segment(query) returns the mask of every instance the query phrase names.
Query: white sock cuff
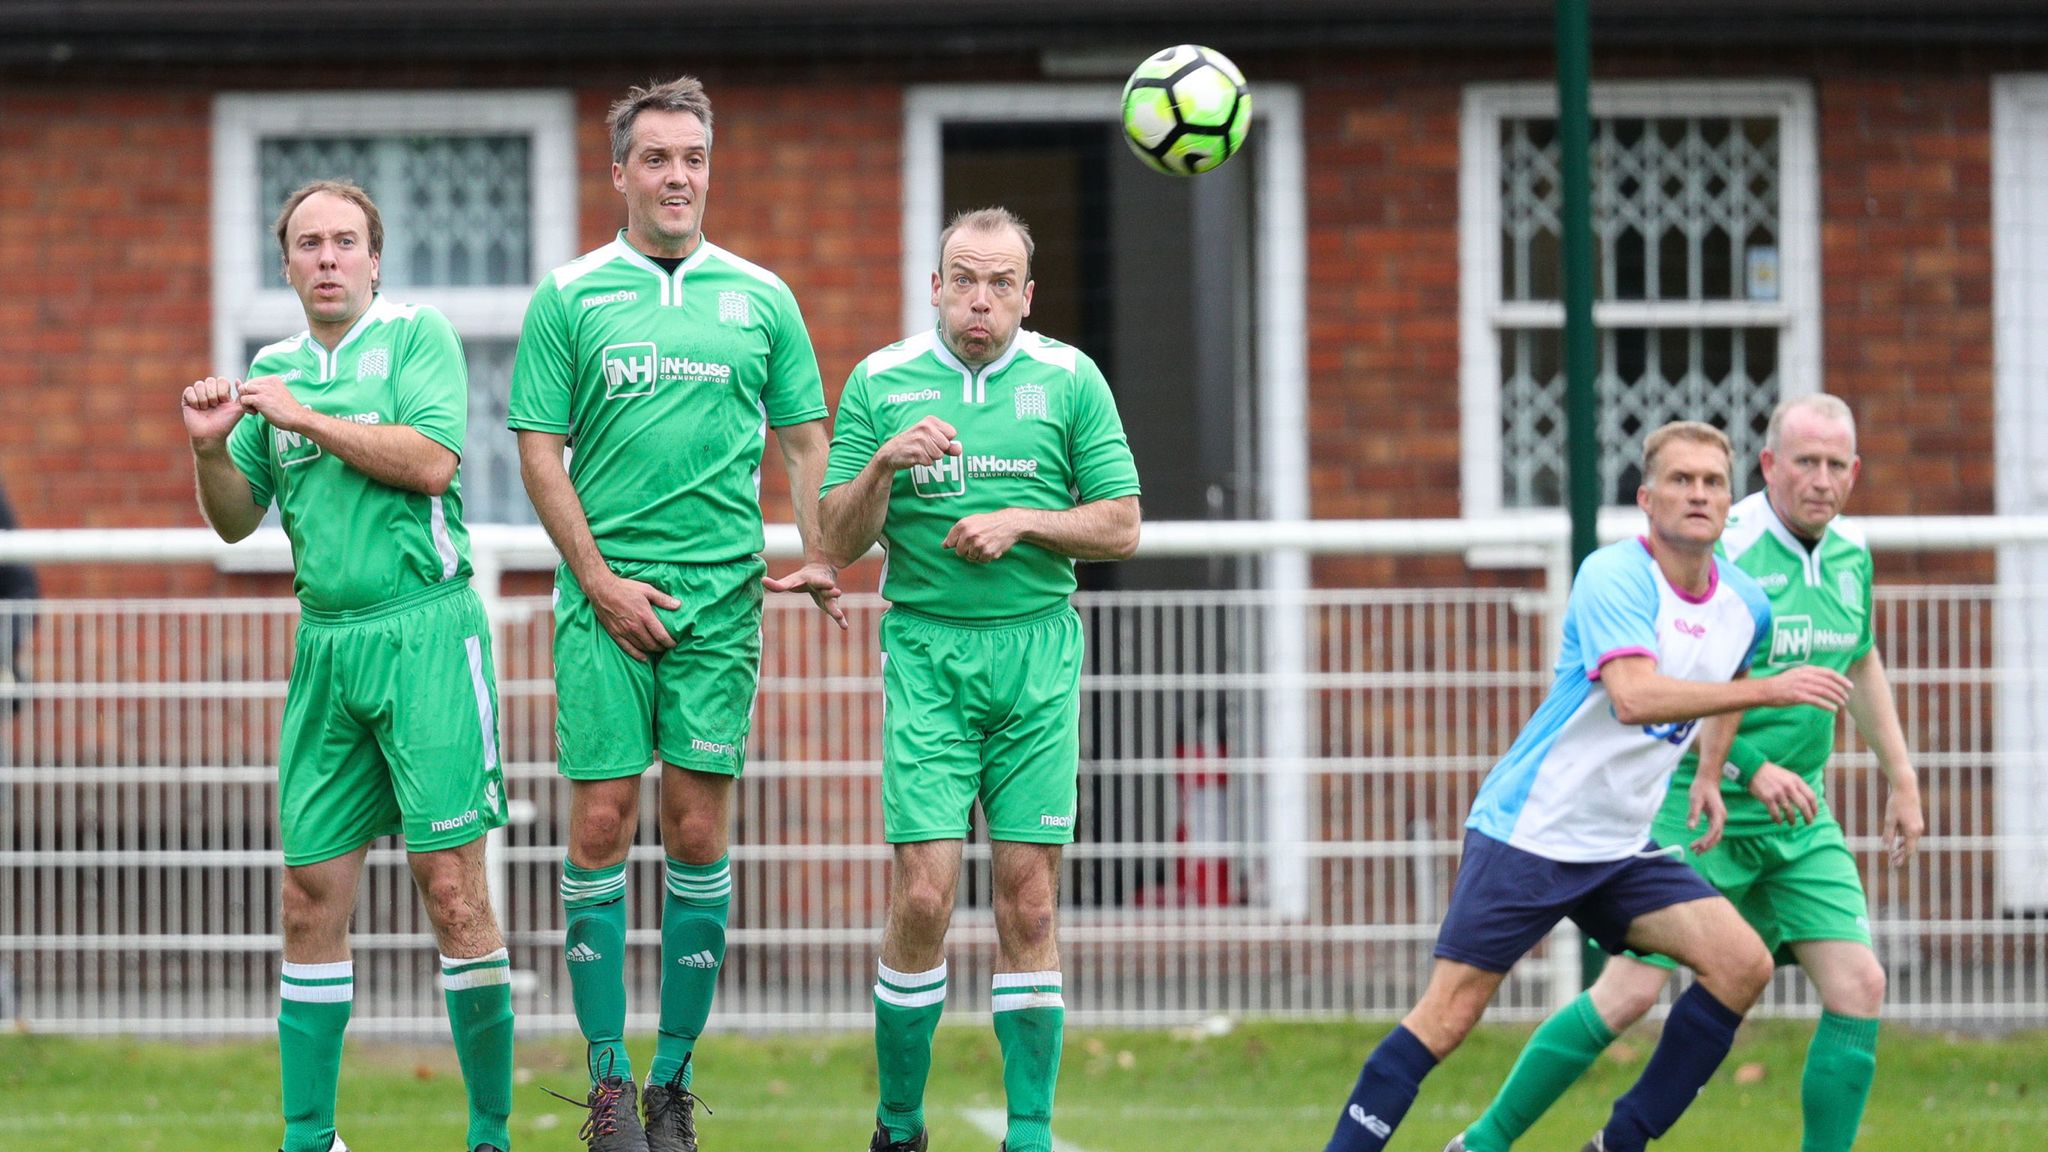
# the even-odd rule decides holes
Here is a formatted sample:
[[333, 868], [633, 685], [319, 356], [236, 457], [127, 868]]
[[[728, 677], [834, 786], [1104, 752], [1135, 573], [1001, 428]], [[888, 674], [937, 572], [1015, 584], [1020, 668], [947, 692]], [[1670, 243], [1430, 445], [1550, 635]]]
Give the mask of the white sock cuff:
[[991, 1011], [997, 1013], [1042, 1008], [1064, 1008], [1062, 973], [1056, 970], [1025, 973], [998, 973], [993, 976], [991, 988]]
[[937, 968], [921, 973], [904, 973], [898, 972], [879, 962], [877, 966], [878, 978], [873, 990], [877, 1001], [902, 1008], [919, 1008], [943, 1004], [947, 996], [947, 963], [942, 960]]
[[447, 991], [458, 991], [510, 983], [509, 957], [506, 949], [502, 947], [482, 956], [464, 959], [440, 955], [442, 988]]
[[347, 1003], [353, 1000], [353, 961], [349, 960], [318, 964], [283, 963], [280, 981], [280, 999], [305, 1003]]

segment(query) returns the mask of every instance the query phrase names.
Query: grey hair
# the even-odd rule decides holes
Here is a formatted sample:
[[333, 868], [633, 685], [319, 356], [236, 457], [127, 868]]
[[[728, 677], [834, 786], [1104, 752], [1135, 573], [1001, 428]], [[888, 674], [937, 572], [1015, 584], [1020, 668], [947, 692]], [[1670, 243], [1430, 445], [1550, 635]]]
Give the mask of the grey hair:
[[1847, 426], [1851, 439], [1851, 454], [1855, 453], [1856, 435], [1856, 422], [1851, 408], [1840, 397], [1826, 393], [1812, 393], [1783, 400], [1773, 410], [1766, 429], [1765, 447], [1775, 454], [1780, 451], [1782, 426], [1787, 415], [1794, 411], [1807, 411]]
[[713, 117], [710, 101], [701, 82], [695, 77], [684, 75], [664, 83], [634, 88], [610, 107], [606, 120], [614, 164], [624, 164], [630, 151], [634, 123], [641, 112], [648, 110], [689, 113], [696, 116], [703, 125], [706, 151], [711, 149]]

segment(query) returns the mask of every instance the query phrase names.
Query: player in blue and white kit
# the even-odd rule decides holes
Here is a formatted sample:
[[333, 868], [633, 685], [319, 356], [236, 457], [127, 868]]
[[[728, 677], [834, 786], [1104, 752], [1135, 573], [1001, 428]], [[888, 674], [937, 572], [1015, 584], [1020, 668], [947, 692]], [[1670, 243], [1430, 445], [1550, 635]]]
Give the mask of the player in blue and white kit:
[[[1543, 705], [1483, 783], [1470, 816], [1459, 876], [1439, 935], [1431, 980], [1420, 1002], [1367, 1059], [1326, 1152], [1380, 1152], [1414, 1100], [1423, 1077], [1463, 1041], [1513, 964], [1565, 917], [1611, 953], [1627, 947], [1670, 955], [1695, 970], [1699, 981], [1678, 1000], [1641, 1080], [1617, 1102], [1607, 1127], [1586, 1147], [1593, 1152], [1637, 1152], [1671, 1126], [1725, 1056], [1741, 1018], [1771, 978], [1771, 956], [1731, 903], [1648, 835], [1670, 778], [1702, 718], [1760, 706], [1811, 705], [1833, 711], [1847, 700], [1849, 680], [1825, 668], [1803, 667], [1798, 678], [1741, 679], [1771, 616], [1766, 596], [1748, 576], [1713, 555], [1730, 505], [1731, 450], [1725, 435], [1705, 424], [1678, 421], [1646, 438], [1638, 503], [1649, 520], [1649, 535], [1600, 549], [1583, 563], [1568, 602], [1556, 679]], [[1705, 741], [1732, 743], [1737, 716], [1709, 722]]]

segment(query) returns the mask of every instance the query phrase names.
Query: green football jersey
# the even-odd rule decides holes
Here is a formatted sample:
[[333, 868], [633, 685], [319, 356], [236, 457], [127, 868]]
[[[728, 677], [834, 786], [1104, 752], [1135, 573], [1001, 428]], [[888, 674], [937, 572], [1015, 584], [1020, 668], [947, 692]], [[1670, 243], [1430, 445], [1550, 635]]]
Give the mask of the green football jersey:
[[[444, 495], [432, 496], [390, 486], [348, 465], [302, 435], [274, 428], [253, 412], [236, 423], [227, 441], [231, 458], [247, 478], [258, 506], [278, 505], [295, 563], [294, 591], [306, 609], [341, 613], [374, 607], [440, 582], [469, 578], [469, 538], [462, 522], [459, 482], [453, 480]], [[320, 413], [364, 425], [395, 424], [409, 427], [461, 456], [466, 426], [468, 394], [465, 357], [458, 337], [446, 318], [431, 307], [397, 304], [379, 295], [332, 352], [306, 332], [260, 349], [250, 365], [249, 376], [279, 375], [297, 401]]]
[[[1859, 527], [1842, 517], [1831, 522], [1818, 545], [1809, 550], [1779, 518], [1762, 492], [1739, 501], [1729, 514], [1718, 550], [1763, 587], [1772, 608], [1772, 628], [1753, 656], [1750, 675], [1764, 678], [1803, 664], [1815, 664], [1844, 673], [1872, 647], [1872, 559]], [[1835, 745], [1836, 715], [1815, 706], [1755, 708], [1745, 712], [1737, 737], [1777, 765], [1802, 775], [1825, 806], [1824, 771]], [[1733, 779], [1724, 779], [1722, 790], [1728, 809], [1727, 835], [1757, 835], [1776, 829], [1765, 807]], [[1688, 752], [1672, 781], [1659, 820], [1683, 824], [1687, 816], [1687, 797], [1698, 763], [1697, 749]]]
[[813, 348], [793, 295], [777, 276], [704, 240], [672, 275], [628, 245], [622, 232], [615, 241], [554, 270], [537, 286], [525, 318], [512, 378], [508, 427], [567, 435], [571, 449], [569, 472], [599, 551], [608, 559], [676, 563], [724, 563], [758, 553], [765, 544], [759, 500], [759, 473], [767, 429], [825, 418], [827, 411]]
[[886, 558], [881, 591], [893, 604], [938, 617], [980, 621], [1021, 617], [1058, 605], [1075, 590], [1074, 562], [1065, 556], [1022, 541], [991, 565], [968, 563], [941, 545], [953, 525], [968, 515], [1013, 507], [1054, 510], [1140, 493], [1138, 475], [1109, 387], [1093, 360], [1069, 345], [1021, 329], [1003, 355], [977, 371], [958, 361], [934, 329], [877, 351], [855, 368], [842, 394], [823, 489], [827, 492], [858, 477], [882, 444], [931, 414], [954, 426], [964, 453], [895, 474], [882, 537]]

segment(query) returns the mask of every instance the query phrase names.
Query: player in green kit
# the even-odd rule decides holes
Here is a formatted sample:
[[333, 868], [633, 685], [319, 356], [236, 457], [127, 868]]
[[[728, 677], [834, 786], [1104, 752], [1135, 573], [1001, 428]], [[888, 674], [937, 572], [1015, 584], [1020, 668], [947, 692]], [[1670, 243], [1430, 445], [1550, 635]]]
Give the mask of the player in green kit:
[[985, 209], [956, 218], [940, 237], [941, 265], [931, 288], [939, 326], [868, 355], [842, 392], [821, 509], [828, 557], [847, 564], [880, 537], [887, 552], [881, 591], [892, 606], [880, 625], [885, 699], [884, 814], [894, 865], [875, 999], [880, 1098], [873, 1152], [918, 1152], [926, 1147], [923, 1102], [933, 1038], [948, 988], [944, 949], [971, 808], [979, 798], [992, 844], [998, 955], [991, 996], [1008, 1104], [1007, 1152], [1047, 1152], [1065, 1009], [1054, 926], [1061, 847], [1073, 839], [1077, 784], [1082, 630], [1068, 599], [1075, 587], [1074, 560], [1126, 559], [1138, 544], [1140, 484], [1110, 390], [1095, 364], [1077, 349], [1020, 328], [1032, 300], [1030, 233], [1004, 209]]
[[[565, 957], [578, 1021], [588, 1043], [589, 1089], [584, 1137], [595, 1152], [688, 1152], [695, 1149], [693, 1058], [723, 963], [732, 884], [726, 851], [734, 781], [741, 771], [758, 671], [763, 590], [809, 592], [844, 628], [834, 570], [816, 552], [816, 495], [829, 445], [823, 391], [811, 343], [792, 293], [777, 276], [713, 244], [702, 235], [712, 158], [712, 111], [700, 83], [689, 77], [632, 91], [609, 111], [613, 185], [624, 197], [628, 223], [615, 240], [549, 273], [533, 293], [514, 366], [508, 423], [518, 434], [523, 479], [540, 518], [565, 560], [556, 577], [555, 652], [559, 770], [573, 782], [570, 843], [560, 888], [566, 911]], [[638, 821], [640, 776], [657, 757], [662, 764], [659, 820], [666, 858], [658, 1042], [640, 1111], [625, 1043], [626, 864]], [[768, 429], [775, 429], [809, 561], [786, 578], [765, 580], [758, 475]]]
[[[1802, 1086], [1803, 1152], [1848, 1152], [1855, 1140], [1872, 1081], [1885, 975], [1871, 946], [1866, 901], [1856, 864], [1824, 796], [1824, 771], [1834, 746], [1834, 718], [1821, 708], [1763, 708], [1705, 723], [1740, 723], [1733, 739], [1701, 737], [1702, 754], [1689, 753], [1672, 781], [1652, 834], [1661, 845], [1687, 845], [1687, 860], [1733, 902], [1783, 962], [1801, 965], [1819, 990], [1824, 1011], [1809, 1048]], [[1917, 781], [1872, 631], [1871, 558], [1858, 529], [1837, 518], [1860, 470], [1852, 413], [1837, 397], [1821, 394], [1785, 401], [1772, 414], [1761, 459], [1767, 488], [1740, 501], [1730, 512], [1719, 548], [1766, 591], [1774, 623], [1752, 666], [1752, 676], [1769, 676], [1806, 664], [1826, 666], [1850, 677], [1849, 711], [1891, 784], [1883, 830], [1895, 866], [1914, 850], [1924, 827]], [[1611, 959], [1592, 988], [1538, 1029], [1487, 1112], [1448, 1147], [1466, 1152], [1506, 1152], [1618, 1034], [1651, 1010], [1673, 966], [1665, 957], [1623, 955]], [[1709, 759], [1718, 748], [1730, 748], [1725, 763]]]
[[183, 390], [182, 413], [193, 451], [200, 505], [209, 523], [230, 542], [249, 535], [275, 501], [292, 548], [302, 613], [284, 712], [279, 781], [283, 949], [279, 1031], [286, 1152], [346, 1152], [335, 1130], [336, 1088], [354, 986], [347, 928], [369, 842], [402, 831], [412, 872], [435, 931], [451, 1028], [469, 1096], [467, 1151], [507, 1149], [514, 1032], [508, 960], [488, 899], [483, 866], [484, 833], [506, 821], [488, 627], [471, 576], [457, 475], [466, 423], [467, 383], [462, 347], [448, 322], [433, 309], [393, 303], [377, 292], [383, 228], [374, 202], [355, 185], [323, 180], [298, 189], [287, 200], [276, 225], [286, 280], [301, 298], [308, 329], [258, 352], [246, 381], [210, 377]]

